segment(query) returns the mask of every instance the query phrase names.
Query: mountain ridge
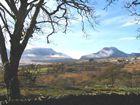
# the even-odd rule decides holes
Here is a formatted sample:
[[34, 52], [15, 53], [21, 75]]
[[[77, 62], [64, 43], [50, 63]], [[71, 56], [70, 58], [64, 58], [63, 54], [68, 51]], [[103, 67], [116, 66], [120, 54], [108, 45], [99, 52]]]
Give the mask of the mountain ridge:
[[[22, 62], [27, 63], [29, 63], [27, 62], [31, 63], [34, 62], [32, 63], [45, 62], [43, 63], [48, 62], [62, 62], [73, 61], [74, 59], [67, 55], [63, 53], [59, 52], [56, 51], [51, 48], [32, 48], [30, 49], [26, 49], [23, 54], [21, 60], [21, 64]], [[105, 47], [99, 51], [95, 53], [93, 53], [86, 55], [81, 56], [80, 60], [81, 59], [89, 59], [93, 58], [96, 59], [105, 58], [109, 58], [126, 57], [124, 58], [129, 57], [140, 57], [140, 53], [134, 53], [134, 52], [130, 54], [124, 53], [126, 52], [121, 51], [115, 47]], [[7, 52], [9, 53], [9, 51], [7, 48]]]
[[[24, 51], [22, 56], [21, 59], [20, 63], [38, 63], [45, 62], [43, 63], [48, 62], [62, 62], [66, 61], [73, 60], [71, 57], [63, 53], [59, 52], [56, 51], [51, 48], [30, 48], [32, 49], [27, 49]], [[8, 57], [10, 52], [8, 48], [7, 51]], [[0, 64], [1, 62], [1, 55], [0, 57]], [[0, 52], [1, 54], [1, 50]]]
[[81, 56], [80, 60], [81, 59], [89, 59], [94, 58], [95, 59], [106, 58], [110, 58], [125, 57], [136, 57], [140, 56], [140, 53], [134, 53], [128, 54], [124, 52], [119, 50], [118, 48], [114, 47], [104, 47], [104, 48], [97, 52], [98, 53], [93, 53], [86, 55]]
[[36, 61], [43, 61], [41, 62], [46, 61], [50, 62], [54, 61], [52, 62], [58, 61], [62, 61], [66, 59], [73, 59], [71, 57], [63, 53], [59, 52], [57, 52], [51, 48], [31, 48], [33, 49], [29, 49], [25, 50], [22, 56], [22, 59], [20, 60], [24, 61], [25, 60], [38, 62]]

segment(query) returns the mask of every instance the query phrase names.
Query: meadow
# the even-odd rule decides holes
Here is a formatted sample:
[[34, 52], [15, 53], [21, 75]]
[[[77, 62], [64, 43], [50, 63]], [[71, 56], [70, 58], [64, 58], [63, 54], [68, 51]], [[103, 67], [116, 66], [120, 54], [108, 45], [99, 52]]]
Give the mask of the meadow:
[[[75, 96], [80, 96], [78, 97], [85, 96], [99, 96], [101, 95], [110, 97], [110, 95], [114, 95], [112, 94], [123, 96], [128, 95], [128, 97], [132, 95], [136, 95], [137, 98], [140, 93], [140, 66], [139, 68], [140, 63], [139, 61], [131, 62], [126, 61], [120, 62], [107, 62], [85, 61], [83, 62], [79, 61], [75, 61], [77, 62], [58, 63], [54, 63], [47, 65], [33, 65], [35, 64], [27, 65], [23, 65], [19, 67], [19, 71], [18, 75], [20, 80], [20, 85], [22, 97], [31, 97], [29, 98], [38, 97], [44, 97], [44, 99], [49, 99], [45, 97], [51, 97], [51, 99], [56, 99], [64, 97]], [[1, 69], [0, 78], [0, 93], [1, 97], [6, 95], [6, 90], [5, 85], [3, 79], [3, 72]]]

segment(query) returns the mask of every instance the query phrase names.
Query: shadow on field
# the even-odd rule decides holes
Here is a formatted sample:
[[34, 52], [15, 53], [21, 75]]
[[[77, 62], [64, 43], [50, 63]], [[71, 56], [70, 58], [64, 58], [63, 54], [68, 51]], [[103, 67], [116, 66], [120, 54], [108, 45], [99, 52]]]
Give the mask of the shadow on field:
[[5, 101], [1, 101], [1, 105], [140, 105], [140, 95], [133, 94], [129, 95], [120, 95], [114, 94], [108, 95], [102, 94], [104, 95], [94, 95], [96, 96], [91, 95], [87, 95], [73, 96], [73, 95], [62, 97], [56, 98], [58, 97], [52, 98], [46, 97], [42, 97], [31, 99], [25, 99], [18, 101], [20, 100], [17, 100], [11, 101], [7, 103], [6, 99]]

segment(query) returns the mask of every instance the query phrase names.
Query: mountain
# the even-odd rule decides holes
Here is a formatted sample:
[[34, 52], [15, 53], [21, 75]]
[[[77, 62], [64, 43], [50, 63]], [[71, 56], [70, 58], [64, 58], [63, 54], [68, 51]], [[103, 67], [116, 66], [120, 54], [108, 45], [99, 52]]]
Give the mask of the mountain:
[[87, 55], [82, 56], [81, 59], [88, 59], [95, 58], [93, 59], [106, 58], [111, 58], [124, 57], [136, 57], [140, 56], [140, 53], [135, 53], [129, 54], [125, 53], [114, 47], [106, 47], [96, 53], [94, 53]]
[[21, 62], [56, 62], [63, 61], [67, 60], [72, 59], [71, 57], [65, 54], [58, 52], [57, 52], [50, 48], [31, 48], [33, 49], [29, 49], [25, 50], [22, 56]]
[[[54, 62], [62, 62], [73, 61], [73, 59], [69, 56], [63, 53], [57, 52], [50, 48], [31, 48], [33, 49], [29, 49], [25, 50], [22, 56], [20, 63], [26, 64], [31, 63], [39, 63]], [[8, 55], [9, 57], [9, 51], [7, 48]], [[0, 58], [0, 64], [1, 62], [1, 56]], [[1, 50], [0, 52], [1, 54]]]

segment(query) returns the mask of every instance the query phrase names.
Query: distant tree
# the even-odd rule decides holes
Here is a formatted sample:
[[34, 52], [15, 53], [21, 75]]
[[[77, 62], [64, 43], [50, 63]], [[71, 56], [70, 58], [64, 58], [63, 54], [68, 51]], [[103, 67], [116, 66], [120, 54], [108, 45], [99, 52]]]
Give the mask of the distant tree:
[[94, 62], [94, 60], [95, 59], [91, 58], [89, 60], [90, 64], [92, 62]]
[[22, 74], [25, 81], [30, 85], [34, 85], [36, 82], [37, 77], [40, 75], [40, 71], [39, 73], [40, 70], [39, 65], [34, 65], [33, 64], [23, 67], [22, 68]]
[[[0, 0], [0, 47], [2, 63], [4, 67], [5, 71], [4, 78], [6, 85], [8, 94], [11, 98], [15, 98], [19, 96], [20, 96], [20, 91], [18, 77], [18, 70], [19, 62], [23, 53], [23, 52], [26, 47], [28, 43], [30, 38], [33, 37], [35, 32], [40, 32], [42, 28], [46, 26], [48, 33], [46, 37], [47, 37], [47, 41], [50, 42], [49, 41], [48, 37], [57, 32], [58, 29], [64, 29], [63, 32], [66, 33], [68, 27], [70, 22], [73, 17], [73, 15], [75, 16], [79, 15], [80, 17], [81, 15], [82, 29], [84, 33], [84, 20], [87, 20], [91, 25], [92, 27], [93, 23], [91, 21], [94, 17], [94, 9], [90, 7], [89, 2], [88, 0]], [[5, 41], [6, 43], [6, 37], [10, 38], [9, 43], [10, 41], [10, 57], [8, 58], [6, 46]], [[60, 27], [63, 25], [65, 27]], [[51, 4], [54, 3], [54, 5]], [[39, 33], [38, 34], [39, 37]]]
[[119, 73], [121, 69], [122, 68], [118, 65], [110, 64], [110, 66], [109, 66], [105, 69], [103, 75], [102, 73], [102, 77], [104, 77], [110, 81], [107, 82], [110, 82], [106, 84], [108, 84], [112, 87], [116, 86], [115, 85], [116, 80]]

